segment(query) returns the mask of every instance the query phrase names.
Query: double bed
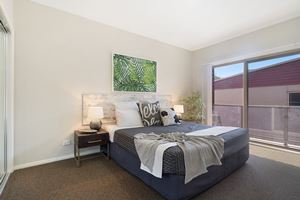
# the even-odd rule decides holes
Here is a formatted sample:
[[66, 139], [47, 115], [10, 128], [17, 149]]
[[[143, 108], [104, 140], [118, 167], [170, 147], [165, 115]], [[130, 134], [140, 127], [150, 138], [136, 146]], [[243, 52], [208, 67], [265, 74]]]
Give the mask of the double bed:
[[209, 128], [209, 126], [188, 122], [183, 122], [179, 125], [165, 126], [137, 127], [118, 127], [115, 125], [109, 125], [104, 127], [110, 134], [111, 145], [110, 146], [110, 155], [112, 159], [129, 172], [142, 180], [146, 184], [161, 194], [165, 198], [169, 200], [180, 200], [189, 199], [199, 194], [220, 181], [242, 166], [248, 160], [249, 154], [249, 137], [248, 130], [241, 128], [230, 131], [218, 136], [224, 139], [224, 153], [222, 159], [222, 165], [218, 166], [210, 166], [207, 173], [201, 175], [186, 184], [184, 183], [185, 175], [185, 169], [183, 151], [177, 146], [171, 147], [166, 150], [163, 155], [163, 173], [162, 178], [158, 178], [140, 169], [141, 163], [135, 148], [134, 141], [134, 135], [141, 133], [149, 133], [153, 132], [157, 134], [175, 132], [182, 132], [186, 133]]

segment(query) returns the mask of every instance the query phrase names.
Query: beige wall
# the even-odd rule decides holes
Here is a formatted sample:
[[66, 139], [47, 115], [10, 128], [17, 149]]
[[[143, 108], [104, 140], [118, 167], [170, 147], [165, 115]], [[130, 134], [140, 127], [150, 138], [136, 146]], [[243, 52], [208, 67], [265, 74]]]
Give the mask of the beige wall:
[[[300, 17], [294, 19], [275, 25], [229, 40], [209, 47], [198, 50], [193, 52], [193, 66], [194, 70], [201, 69], [201, 66], [218, 61], [245, 56], [284, 46], [288, 45], [292, 45], [300, 42]], [[195, 82], [195, 85], [197, 87], [202, 82]], [[196, 80], [199, 74], [195, 75]]]
[[[211, 76], [210, 65], [216, 63], [220, 64], [223, 62], [238, 60], [260, 55], [265, 55], [276, 52], [280, 52], [289, 49], [300, 48], [300, 16], [298, 18], [256, 31], [230, 40], [199, 50], [193, 52], [192, 60], [193, 70], [193, 90], [202, 91], [203, 98], [209, 109], [211, 106], [211, 102], [209, 102], [211, 98]], [[208, 115], [210, 112], [208, 109]]]
[[192, 86], [191, 73], [191, 52], [123, 31], [34, 3], [28, 0], [16, 0], [15, 5], [15, 28], [16, 42], [15, 49], [16, 53], [15, 62], [15, 165], [73, 154], [72, 146], [62, 146], [63, 139], [72, 138], [73, 131], [81, 125], [81, 93], [108, 93], [112, 91], [111, 56], [112, 52], [121, 53], [156, 60], [158, 64], [157, 70], [158, 94], [173, 94], [175, 98], [187, 94]]
[[[260, 87], [250, 88], [249, 91], [249, 105], [266, 105], [287, 106], [288, 104], [288, 93], [291, 92], [300, 92], [300, 85], [291, 85], [287, 86], [278, 86], [264, 87]], [[237, 89], [229, 89], [215, 90], [215, 104], [224, 105], [243, 105], [243, 89], [239, 88], [235, 88]]]
[[239, 88], [235, 88], [237, 89], [229, 89], [215, 90], [214, 93], [214, 103], [216, 104], [223, 105], [242, 105], [243, 103], [243, 89]]

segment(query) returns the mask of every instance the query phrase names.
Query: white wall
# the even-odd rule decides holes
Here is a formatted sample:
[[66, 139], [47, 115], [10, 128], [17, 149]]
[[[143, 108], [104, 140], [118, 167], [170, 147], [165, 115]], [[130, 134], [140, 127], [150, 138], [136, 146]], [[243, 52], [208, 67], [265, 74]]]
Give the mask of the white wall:
[[[193, 89], [196, 90], [201, 91], [208, 108], [211, 107], [209, 100], [211, 99], [211, 91], [209, 91], [211, 83], [211, 71], [210, 65], [214, 64], [219, 64], [231, 61], [243, 59], [258, 56], [265, 55], [290, 49], [300, 48], [300, 17], [299, 17], [292, 20], [282, 23], [247, 34], [206, 48], [198, 50], [193, 52], [192, 60], [193, 70]], [[209, 109], [207, 114], [210, 113]]]
[[0, 5], [6, 17], [7, 22], [12, 26], [13, 26], [13, 0], [0, 0]]
[[98, 92], [107, 93], [112, 92], [111, 63], [111, 52], [123, 53], [129, 55], [156, 60], [158, 64], [157, 70], [158, 94], [173, 94], [175, 98], [187, 94], [192, 86], [191, 73], [191, 52], [104, 25], [95, 22], [34, 3], [28, 0], [16, 0], [15, 5], [15, 123], [15, 165], [19, 166], [26, 163], [72, 154], [73, 150], [72, 146], [62, 146], [62, 141], [67, 138], [72, 138], [74, 129], [81, 126], [81, 94]]

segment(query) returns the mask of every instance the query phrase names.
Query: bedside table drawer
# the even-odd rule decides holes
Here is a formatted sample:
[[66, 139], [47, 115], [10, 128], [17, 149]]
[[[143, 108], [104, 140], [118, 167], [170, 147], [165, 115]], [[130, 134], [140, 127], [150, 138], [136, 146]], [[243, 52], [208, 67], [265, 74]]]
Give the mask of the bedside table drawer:
[[104, 145], [108, 143], [109, 137], [108, 139], [108, 134], [97, 134], [93, 135], [89, 135], [81, 137], [79, 141], [78, 142], [78, 147], [81, 148], [94, 146], [99, 145]]

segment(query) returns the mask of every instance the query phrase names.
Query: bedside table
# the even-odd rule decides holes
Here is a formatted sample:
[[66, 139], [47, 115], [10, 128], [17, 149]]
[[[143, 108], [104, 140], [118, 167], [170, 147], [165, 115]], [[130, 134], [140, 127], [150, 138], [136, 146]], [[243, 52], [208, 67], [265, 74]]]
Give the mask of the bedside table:
[[[98, 132], [90, 134], [82, 133], [78, 130], [77, 129], [74, 133], [74, 156], [77, 165], [79, 168], [81, 160], [86, 160], [80, 158], [80, 149], [89, 147], [98, 146], [99, 146], [100, 150], [100, 154], [101, 153], [105, 152], [102, 149], [103, 146], [106, 146], [107, 151], [106, 154], [106, 158], [109, 159], [109, 133], [106, 131], [102, 129], [98, 131]], [[87, 158], [85, 159], [89, 159], [91, 158]], [[91, 157], [94, 158], [96, 157]]]

